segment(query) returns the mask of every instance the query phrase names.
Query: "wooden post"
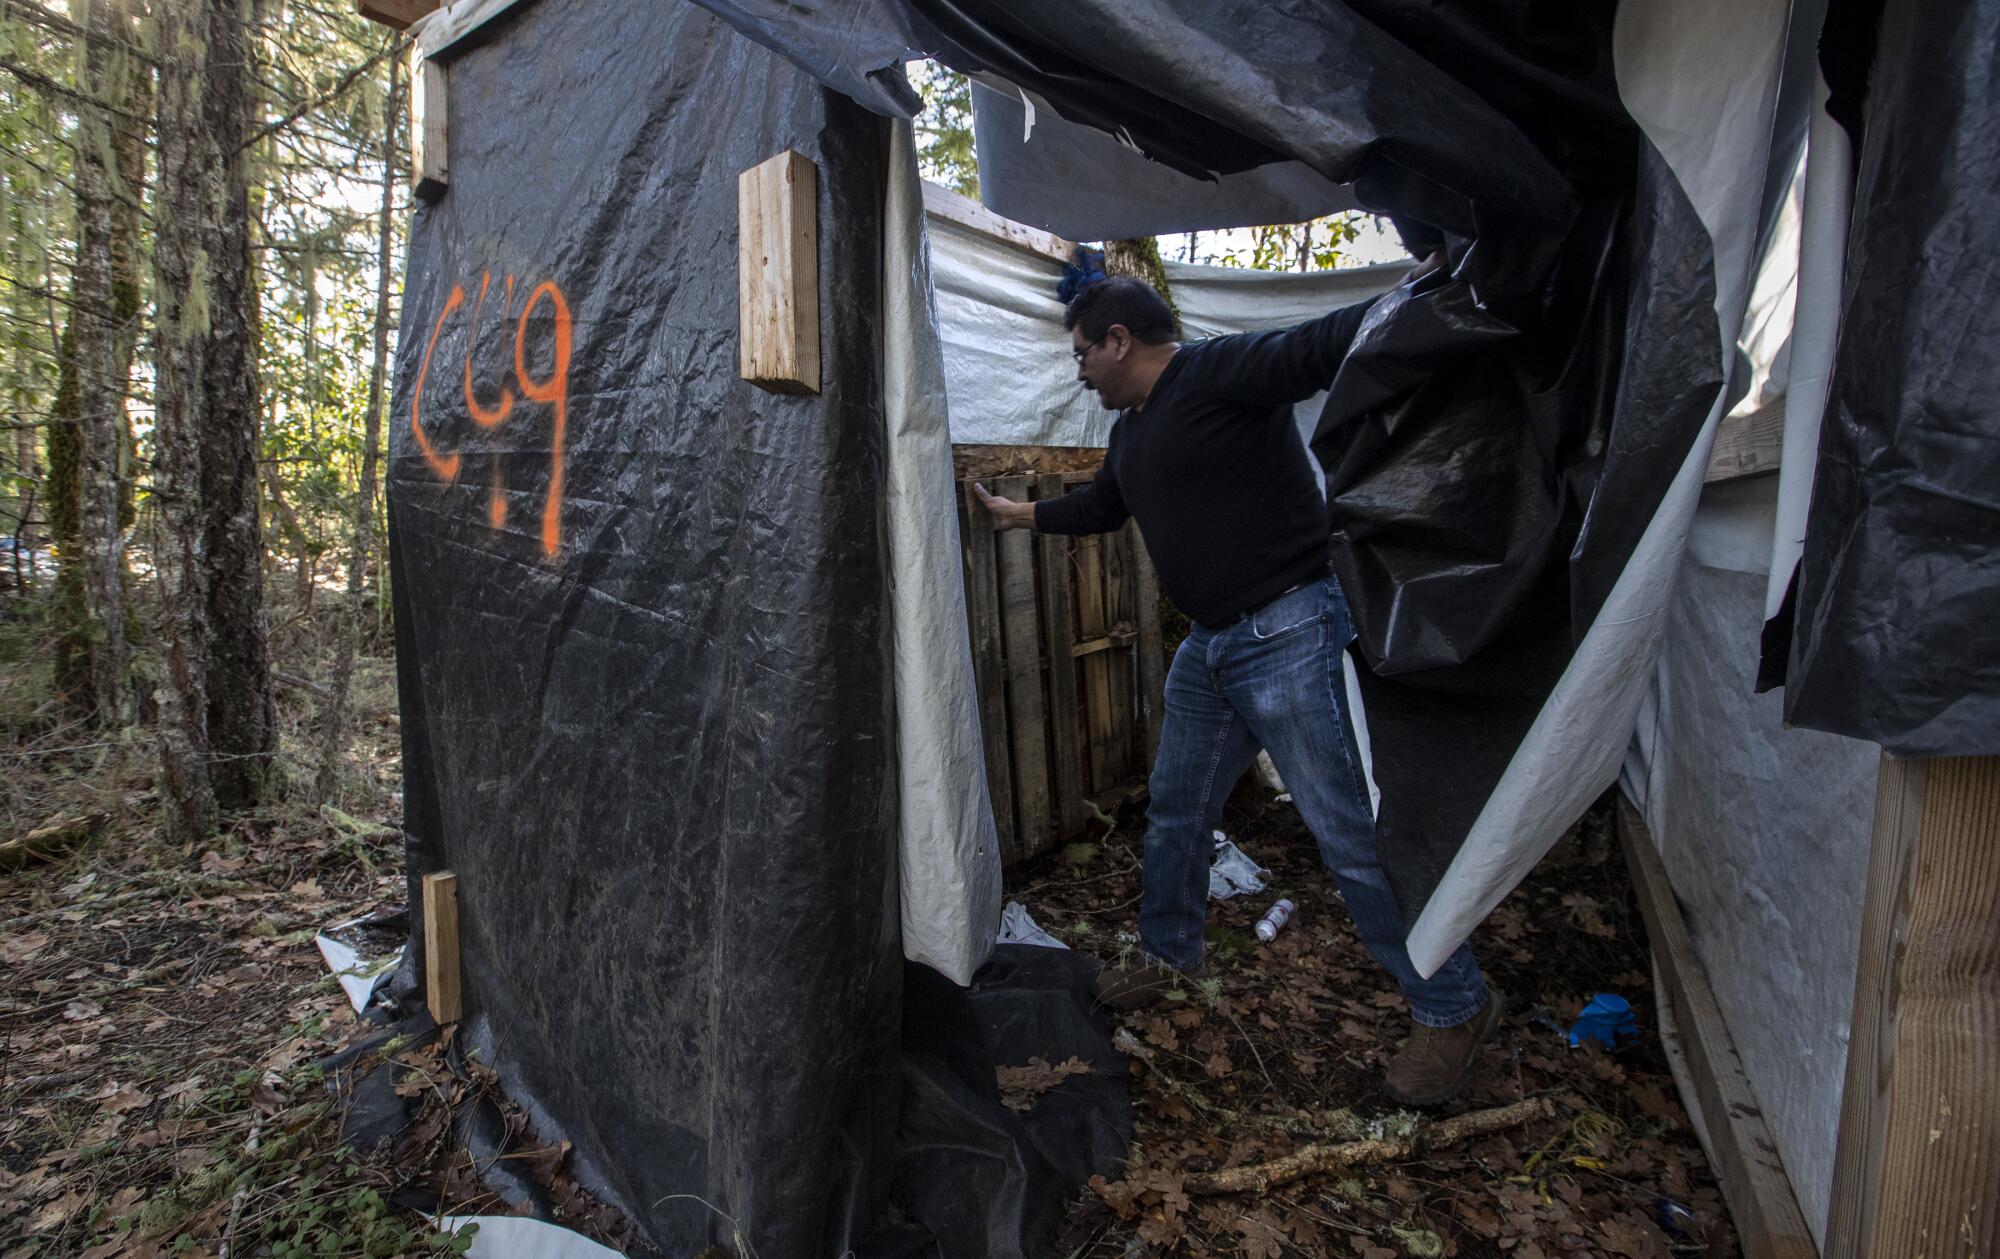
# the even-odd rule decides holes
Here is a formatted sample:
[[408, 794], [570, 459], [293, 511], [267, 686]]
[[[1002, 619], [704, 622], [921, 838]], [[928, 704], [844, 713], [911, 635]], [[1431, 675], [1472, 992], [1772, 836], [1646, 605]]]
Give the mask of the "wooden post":
[[[1082, 827], [1086, 817], [1081, 738], [1078, 669], [1074, 654], [1076, 638], [1071, 592], [1071, 540], [1063, 535], [1041, 534], [1036, 538], [1040, 553], [1040, 586], [1045, 635], [1045, 653], [1050, 673], [1049, 704], [1050, 747], [1053, 764], [1053, 791], [1057, 833], [1066, 840]], [[1038, 478], [1037, 499], [1059, 497], [1064, 491], [1061, 476], [1049, 473]]]
[[413, 47], [411, 58], [411, 179], [414, 196], [434, 202], [443, 196], [448, 187], [447, 106], [446, 72], [443, 66]]
[[1015, 827], [1002, 650], [995, 536], [988, 513], [967, 482], [960, 493], [960, 522], [965, 553], [968, 627], [974, 665], [990, 800], [1004, 863], [1013, 861], [1020, 854]]
[[[1003, 641], [1007, 670], [1008, 717], [1016, 798], [1015, 825], [1019, 859], [1033, 856], [1053, 842], [1055, 814], [1050, 801], [1041, 635], [1037, 614], [1034, 537], [1030, 530], [1013, 530], [997, 536]], [[993, 482], [993, 493], [1017, 501], [1029, 499], [1029, 477], [1011, 475]]]
[[819, 307], [816, 226], [816, 168], [812, 161], [789, 149], [739, 175], [739, 365], [742, 378], [768, 391], [791, 394], [817, 394], [820, 388]]
[[1142, 536], [1134, 536], [1134, 555], [1137, 583], [1137, 622], [1138, 698], [1145, 729], [1145, 761], [1149, 772], [1153, 757], [1157, 755], [1164, 714], [1164, 679], [1167, 665], [1159, 606], [1160, 595], [1156, 575]]
[[455, 873], [445, 871], [424, 875], [422, 881], [427, 1006], [434, 1021], [441, 1026], [459, 1021], [462, 1013], [458, 905]]
[[1656, 966], [1682, 1037], [1690, 1076], [1743, 1252], [1750, 1259], [1815, 1259], [1815, 1247], [1751, 1084], [1690, 938], [1658, 852], [1642, 818], [1621, 792], [1617, 799], [1617, 828]]
[[1902, 760], [1882, 757], [1828, 1230], [1826, 1259], [1913, 1255], [1982, 1256], [2000, 1253], [2000, 756]]

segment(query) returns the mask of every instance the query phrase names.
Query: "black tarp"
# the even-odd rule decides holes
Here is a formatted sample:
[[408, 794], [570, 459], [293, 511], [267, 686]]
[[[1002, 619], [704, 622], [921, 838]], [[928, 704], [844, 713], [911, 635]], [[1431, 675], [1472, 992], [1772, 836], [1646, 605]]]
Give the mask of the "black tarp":
[[[1793, 636], [1786, 686], [1786, 719], [1794, 724], [1881, 743], [1891, 753], [1908, 756], [2000, 754], [2000, 448], [2000, 262], [2000, 4], [1892, 2], [1836, 5], [1828, 22], [1843, 22], [1829, 74], [1842, 119], [1861, 123], [1840, 337], [1824, 420], [1805, 545], [1793, 592]], [[1854, 80], [1863, 66], [1871, 28], [1876, 46], [1865, 83]]]
[[[878, 309], [887, 124], [690, 6], [550, 0], [521, 9], [448, 68], [451, 187], [413, 226], [389, 479], [411, 877], [446, 866], [458, 873], [470, 1040], [490, 1048], [510, 1085], [558, 1120], [583, 1165], [668, 1253], [689, 1254], [739, 1228], [762, 1255], [838, 1255], [886, 1202], [896, 1116], [901, 959], [895, 862], [896, 792], [887, 665]], [[825, 391], [817, 397], [777, 397], [737, 378], [737, 173], [789, 147], [818, 163]]]

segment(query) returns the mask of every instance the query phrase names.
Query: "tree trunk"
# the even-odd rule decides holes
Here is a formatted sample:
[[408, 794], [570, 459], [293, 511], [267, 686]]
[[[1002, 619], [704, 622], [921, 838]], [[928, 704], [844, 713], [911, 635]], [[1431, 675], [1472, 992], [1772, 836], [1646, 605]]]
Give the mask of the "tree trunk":
[[89, 11], [75, 135], [75, 189], [79, 239], [72, 274], [72, 302], [58, 392], [59, 423], [69, 430], [51, 453], [61, 459], [58, 484], [64, 527], [74, 524], [59, 605], [59, 680], [74, 709], [107, 726], [123, 723], [126, 670], [123, 538], [118, 509], [124, 386], [116, 371], [118, 328], [112, 304], [114, 174], [110, 111], [83, 101], [117, 101], [124, 76], [110, 41], [117, 17], [111, 4], [95, 4]]
[[260, 323], [250, 225], [248, 141], [253, 133], [253, 43], [240, 5], [229, 0], [203, 0], [207, 24], [207, 69], [203, 121], [219, 164], [208, 176], [221, 198], [214, 208], [212, 247], [209, 254], [210, 323], [199, 410], [201, 497], [203, 502], [209, 656], [207, 728], [212, 758], [211, 777], [218, 805], [225, 810], [251, 806], [266, 796], [276, 736], [263, 584], [257, 460], [262, 430], [258, 350]]
[[1178, 323], [1180, 315], [1168, 282], [1156, 237], [1141, 237], [1108, 242], [1106, 246], [1105, 271], [1110, 275], [1130, 275], [1147, 281], [1165, 298]]
[[364, 424], [364, 446], [348, 569], [347, 604], [331, 688], [321, 723], [321, 756], [315, 787], [316, 798], [324, 803], [337, 796], [354, 660], [362, 624], [364, 575], [373, 545], [378, 448], [381, 432], [382, 395], [386, 376], [392, 265], [394, 194], [398, 164], [396, 138], [400, 113], [400, 58], [390, 56], [390, 80], [384, 115], [383, 170], [378, 232], [378, 285], [372, 361]]
[[188, 0], [156, 6], [156, 47], [161, 58], [157, 113], [159, 166], [154, 257], [156, 302], [155, 365], [155, 494], [159, 502], [160, 536], [155, 558], [165, 609], [163, 624], [167, 685], [161, 693], [162, 829], [170, 843], [197, 842], [213, 832], [217, 805], [209, 773], [207, 568], [202, 554], [205, 536], [202, 415], [207, 354], [211, 342], [210, 239], [218, 219], [222, 158], [204, 114], [209, 49], [207, 0]]

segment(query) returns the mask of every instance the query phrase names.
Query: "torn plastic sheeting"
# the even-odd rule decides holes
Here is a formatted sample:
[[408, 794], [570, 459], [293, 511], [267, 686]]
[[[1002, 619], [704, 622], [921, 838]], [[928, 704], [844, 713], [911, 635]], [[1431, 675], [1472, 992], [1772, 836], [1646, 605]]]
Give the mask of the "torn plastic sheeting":
[[971, 96], [981, 201], [995, 212], [1075, 240], [1106, 240], [1255, 224], [1299, 222], [1354, 208], [1353, 193], [1297, 161], [1277, 162], [1213, 179], [1198, 179], [1151, 160], [1106, 132], [1071, 123], [1056, 115], [1038, 113], [1032, 131], [1026, 127], [1022, 100], [974, 81]]
[[[327, 966], [333, 973], [355, 1012], [360, 1013], [367, 1007], [377, 990], [391, 978], [401, 960], [406, 946], [400, 945], [391, 951], [373, 958], [367, 958], [355, 947], [335, 937], [334, 933], [351, 929], [384, 917], [377, 914], [360, 916], [334, 925], [315, 935], [315, 944]], [[408, 918], [400, 910], [389, 916]]]
[[1016, 944], [1061, 949], [1068, 949], [1068, 945], [1038, 925], [1026, 907], [1017, 902], [1010, 901], [1005, 904], [1001, 917], [997, 940], [997, 944], [1008, 945]]
[[1261, 867], [1222, 832], [1215, 830], [1208, 885], [1208, 899], [1225, 900], [1240, 895], [1256, 894], [1263, 891], [1271, 872]]

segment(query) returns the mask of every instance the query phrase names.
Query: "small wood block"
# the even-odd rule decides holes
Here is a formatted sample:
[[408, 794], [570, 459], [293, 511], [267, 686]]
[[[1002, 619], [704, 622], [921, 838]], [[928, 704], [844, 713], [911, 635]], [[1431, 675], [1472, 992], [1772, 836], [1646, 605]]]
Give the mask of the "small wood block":
[[440, 7], [441, 0], [356, 0], [355, 11], [364, 18], [402, 31]]
[[446, 132], [446, 72], [443, 65], [413, 50], [411, 56], [411, 181], [414, 195], [424, 200], [434, 202], [443, 196], [448, 187], [448, 156]]
[[817, 166], [807, 158], [789, 149], [739, 175], [739, 362], [741, 378], [773, 393], [816, 394], [820, 391], [819, 310], [816, 211]]
[[422, 884], [427, 1006], [434, 1021], [441, 1026], [459, 1021], [462, 1013], [458, 902], [455, 873], [445, 871], [424, 875]]

